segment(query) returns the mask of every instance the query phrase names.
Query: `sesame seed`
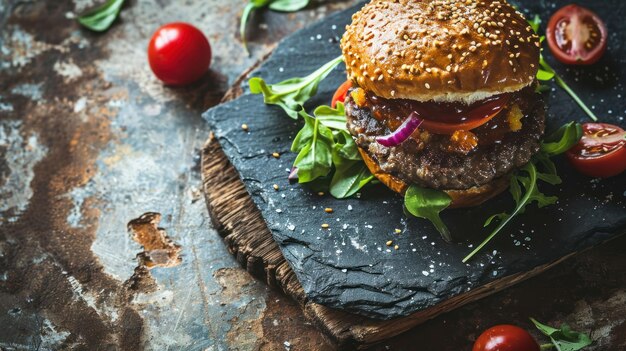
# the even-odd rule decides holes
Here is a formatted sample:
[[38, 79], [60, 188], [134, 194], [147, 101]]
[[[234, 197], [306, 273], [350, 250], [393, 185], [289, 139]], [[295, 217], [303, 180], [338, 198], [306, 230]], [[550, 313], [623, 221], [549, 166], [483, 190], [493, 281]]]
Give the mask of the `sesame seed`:
[[318, 192], [317, 195], [319, 196], [323, 196], [326, 194], [323, 192]]
[[323, 210], [327, 213], [333, 213], [333, 209], [331, 208], [326, 208]]
[[280, 159], [280, 154], [277, 152], [273, 152], [272, 155], [273, 157], [278, 159], [279, 157]]
[[393, 245], [393, 241], [390, 240], [386, 242], [386, 246], [390, 246]]
[[325, 229], [329, 228], [329, 224], [325, 223], [323, 224], [321, 224], [321, 228]]
[[396, 234], [400, 234], [402, 232], [401, 229], [397, 229], [397, 228], [394, 230]]
[[398, 250], [399, 248], [398, 244], [397, 246], [396, 244], [394, 247], [395, 250]]
[[247, 124], [246, 125], [245, 123], [241, 125], [242, 130], [247, 131], [248, 131], [249, 128]]
[[279, 186], [277, 184], [273, 184], [273, 186], [274, 190], [278, 191], [279, 190]]
[[430, 87], [429, 83], [425, 83], [425, 87], [428, 89], [430, 89]]

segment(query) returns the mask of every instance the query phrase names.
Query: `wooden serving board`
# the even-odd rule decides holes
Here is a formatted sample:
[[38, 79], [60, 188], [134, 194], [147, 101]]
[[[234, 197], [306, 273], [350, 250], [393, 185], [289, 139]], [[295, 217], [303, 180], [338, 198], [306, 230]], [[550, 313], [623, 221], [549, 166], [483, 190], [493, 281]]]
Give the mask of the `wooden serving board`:
[[[317, 191], [287, 181], [285, 168], [289, 167], [295, 156], [287, 151], [300, 123], [289, 120], [280, 109], [262, 104], [262, 97], [250, 94], [245, 84], [241, 96], [206, 112], [204, 116], [213, 130], [202, 151], [202, 176], [207, 205], [215, 226], [233, 254], [246, 269], [272, 286], [279, 288], [300, 303], [306, 316], [333, 340], [343, 346], [367, 347], [407, 330], [435, 316], [481, 298], [540, 273], [579, 252], [626, 232], [626, 175], [603, 181], [592, 181], [577, 174], [561, 159], [556, 163], [565, 184], [543, 190], [560, 196], [558, 205], [543, 209], [530, 208], [468, 265], [459, 261], [486, 233], [481, 224], [487, 216], [512, 208], [510, 195], [504, 194], [478, 208], [447, 211], [442, 217], [459, 237], [458, 244], [445, 244], [429, 224], [403, 215], [401, 198], [379, 186], [364, 190], [361, 199], [338, 200], [317, 196]], [[261, 67], [252, 73], [272, 82], [306, 74], [338, 55], [338, 39], [356, 7], [334, 15], [287, 38]], [[585, 80], [586, 84], [571, 84], [591, 104], [607, 104], [618, 113], [626, 113], [623, 101], [624, 88], [618, 82], [626, 76], [618, 67], [626, 65], [622, 34], [611, 38], [608, 55], [594, 68], [565, 75], [566, 81]], [[585, 120], [583, 114], [567, 95], [555, 89], [549, 96], [548, 127], [552, 128], [572, 119]], [[308, 108], [327, 102], [334, 89], [346, 76], [338, 69], [325, 80]], [[590, 6], [610, 23], [619, 23], [616, 8], [626, 8], [622, 2], [614, 1]], [[554, 7], [529, 1], [519, 6], [547, 18]], [[383, 243], [391, 238], [400, 244], [400, 251], [388, 251]], [[608, 123], [624, 124], [617, 113], [604, 118]], [[325, 207], [335, 208], [334, 216], [328, 217], [321, 210]], [[331, 223], [331, 231], [321, 231], [320, 223]], [[250, 126], [250, 132], [240, 130], [244, 122]], [[402, 228], [402, 235], [393, 234], [395, 228]], [[280, 152], [280, 160], [271, 156], [272, 152]], [[280, 191], [273, 190], [272, 184], [279, 184]]]
[[529, 271], [508, 276], [447, 300], [435, 306], [405, 317], [389, 320], [378, 320], [357, 315], [326, 307], [311, 301], [307, 297], [294, 272], [283, 256], [272, 236], [261, 213], [255, 205], [240, 178], [238, 173], [226, 156], [212, 133], [202, 150], [202, 163], [203, 187], [210, 216], [217, 231], [222, 236], [230, 251], [247, 271], [271, 286], [281, 290], [300, 304], [306, 316], [332, 340], [342, 347], [352, 347], [365, 348], [399, 334], [440, 314], [484, 297], [536, 275], [570, 257], [569, 255], [558, 260], [538, 267]]

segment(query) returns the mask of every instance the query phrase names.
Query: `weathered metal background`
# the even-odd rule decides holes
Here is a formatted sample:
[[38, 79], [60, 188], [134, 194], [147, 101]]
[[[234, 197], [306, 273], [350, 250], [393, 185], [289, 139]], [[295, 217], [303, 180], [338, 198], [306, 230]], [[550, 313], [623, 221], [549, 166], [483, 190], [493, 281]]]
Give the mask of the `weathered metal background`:
[[[93, 4], [89, 1], [0, 1], [0, 349], [16, 350], [88, 349], [135, 350], [139, 349], [234, 350], [328, 350], [333, 349], [305, 319], [297, 306], [278, 292], [268, 289], [239, 268], [211, 228], [200, 191], [197, 152], [209, 133], [199, 113], [216, 104], [240, 73], [263, 57], [281, 37], [331, 12], [355, 2], [315, 2], [306, 10], [296, 14], [258, 13], [250, 24], [251, 57], [246, 56], [237, 38], [238, 17], [246, 2], [209, 0], [166, 1], [162, 0], [128, 1], [118, 22], [105, 34], [94, 34], [78, 27], [73, 17]], [[626, 263], [623, 259], [625, 239], [590, 252], [520, 286], [443, 316], [380, 347], [397, 350], [412, 349], [417, 345], [434, 350], [466, 350], [482, 328], [502, 322], [526, 325], [528, 315], [553, 323], [566, 321], [592, 333], [598, 341], [594, 350], [626, 349]], [[147, 64], [146, 47], [153, 30], [170, 21], [186, 21], [195, 24], [207, 34], [214, 50], [212, 69], [202, 80], [186, 88], [167, 88], [154, 78]], [[127, 228], [130, 221], [148, 212], [160, 213], [144, 216]], [[155, 247], [144, 238], [160, 238]]]

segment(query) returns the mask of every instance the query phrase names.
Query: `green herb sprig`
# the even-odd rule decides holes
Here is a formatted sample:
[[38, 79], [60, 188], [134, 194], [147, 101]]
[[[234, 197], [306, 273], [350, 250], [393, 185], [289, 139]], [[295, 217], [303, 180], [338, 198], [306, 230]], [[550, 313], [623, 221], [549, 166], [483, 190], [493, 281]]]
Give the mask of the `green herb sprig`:
[[497, 227], [470, 253], [462, 260], [464, 264], [483, 248], [517, 215], [523, 213], [528, 205], [536, 203], [539, 208], [553, 204], [559, 199], [555, 196], [549, 196], [541, 192], [538, 187], [538, 179], [552, 185], [561, 184], [561, 178], [557, 175], [556, 168], [550, 157], [563, 153], [579, 141], [582, 135], [582, 129], [580, 124], [571, 121], [546, 138], [542, 144], [540, 152], [533, 157], [530, 162], [514, 173], [510, 181], [510, 192], [516, 205], [512, 213], [501, 213], [490, 216], [483, 225], [487, 227], [495, 220], [499, 221]]
[[293, 12], [301, 10], [309, 4], [309, 0], [249, 0], [249, 2], [244, 9], [241, 18], [240, 26], [239, 30], [241, 39], [245, 50], [249, 53], [247, 45], [246, 34], [247, 21], [253, 11], [267, 6], [271, 10], [283, 12]]
[[316, 94], [319, 83], [344, 59], [340, 56], [324, 65], [306, 77], [289, 79], [279, 83], [269, 85], [261, 78], [257, 77], [250, 79], [249, 83], [251, 92], [255, 94], [263, 94], [265, 103], [280, 106], [289, 117], [296, 119], [301, 116], [305, 123], [292, 142], [291, 150], [297, 154], [293, 167], [297, 168], [298, 183], [311, 183], [321, 178], [330, 176], [329, 190], [332, 196], [339, 198], [346, 198], [355, 194], [363, 187], [375, 178], [364, 163], [361, 157], [356, 144], [347, 130], [346, 124], [345, 107], [340, 101], [335, 108], [324, 105], [317, 107], [312, 116], [307, 113], [303, 106], [306, 101]]
[[78, 17], [78, 22], [85, 27], [96, 32], [103, 32], [110, 28], [112, 24], [118, 16], [121, 10], [124, 0], [107, 0], [103, 5], [85, 14]]
[[550, 338], [552, 344], [556, 349], [558, 351], [578, 351], [592, 344], [591, 338], [586, 334], [574, 331], [566, 324], [562, 324], [559, 329], [543, 324], [532, 318], [530, 319], [539, 331]]
[[317, 93], [317, 89], [320, 82], [337, 66], [343, 61], [343, 57], [340, 56], [325, 64], [309, 75], [305, 77], [290, 78], [279, 83], [268, 85], [261, 77], [254, 77], [249, 80], [250, 91], [255, 94], [263, 94], [265, 103], [270, 104], [279, 105], [292, 119], [297, 119], [303, 108], [304, 103]]
[[[597, 117], [580, 98], [569, 86], [555, 71], [545, 60], [542, 54], [540, 52], [539, 68], [537, 74], [537, 79], [540, 81], [549, 81], [553, 79], [557, 85], [570, 95], [570, 96], [579, 106], [593, 121], [598, 121]], [[533, 19], [528, 21], [534, 32], [538, 34], [540, 23], [541, 25], [541, 20], [538, 15], [535, 15]], [[550, 88], [544, 85], [539, 85], [537, 90], [541, 92], [546, 91]], [[540, 43], [543, 43], [545, 36], [540, 36]]]

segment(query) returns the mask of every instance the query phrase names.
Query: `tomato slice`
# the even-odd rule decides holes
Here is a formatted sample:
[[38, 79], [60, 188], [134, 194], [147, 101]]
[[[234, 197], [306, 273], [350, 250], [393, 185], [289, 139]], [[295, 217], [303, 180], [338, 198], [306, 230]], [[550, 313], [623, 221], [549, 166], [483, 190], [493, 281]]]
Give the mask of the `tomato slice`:
[[347, 81], [340, 85], [335, 92], [332, 98], [331, 102], [331, 106], [334, 110], [336, 107], [337, 102], [344, 102], [348, 91], [352, 86], [352, 82], [348, 79]]
[[546, 33], [546, 37], [551, 51], [558, 60], [566, 64], [582, 65], [586, 65], [594, 63], [604, 54], [607, 46], [607, 30], [605, 25], [601, 19], [595, 13], [588, 9], [574, 4], [570, 4], [560, 9], [550, 18]]
[[626, 132], [621, 128], [614, 125], [602, 123], [586, 123], [582, 125], [583, 131], [583, 136], [579, 142], [566, 153], [568, 159], [574, 167], [581, 173], [593, 177], [605, 178], [617, 175], [626, 170]]
[[481, 101], [477, 104], [466, 107], [459, 107], [458, 105], [446, 104], [422, 104], [419, 109], [420, 116], [423, 116], [424, 120], [420, 127], [430, 132], [441, 134], [452, 134], [456, 131], [461, 130], [468, 131], [479, 127], [494, 118], [506, 106], [510, 99], [510, 94], [502, 94]]

